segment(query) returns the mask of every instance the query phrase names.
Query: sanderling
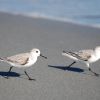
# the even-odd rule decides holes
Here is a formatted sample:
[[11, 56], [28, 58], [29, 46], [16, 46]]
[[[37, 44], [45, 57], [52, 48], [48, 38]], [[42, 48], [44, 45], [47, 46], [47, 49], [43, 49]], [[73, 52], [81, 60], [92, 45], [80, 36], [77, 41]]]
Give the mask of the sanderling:
[[[30, 52], [18, 54], [13, 56], [0, 58], [0, 60], [7, 63], [11, 65], [11, 66], [8, 72], [12, 72], [11, 71], [13, 67], [23, 68], [27, 68], [31, 66], [36, 62], [38, 57], [40, 56], [45, 58], [46, 59], [48, 58], [46, 57], [41, 54], [39, 49], [34, 48], [34, 50], [33, 48]], [[25, 69], [24, 72], [30, 81], [31, 80], [35, 80], [33, 79], [27, 74], [26, 70]]]
[[83, 62], [87, 65], [87, 66], [90, 72], [91, 71], [94, 75], [98, 76], [100, 75], [91, 70], [90, 65], [89, 67], [90, 63], [92, 63], [98, 61], [100, 58], [100, 46], [97, 46], [94, 50], [90, 49], [91, 50], [81, 50], [77, 52], [65, 51], [63, 51], [62, 55], [66, 56], [74, 60], [74, 62], [67, 67], [69, 68], [70, 67], [77, 62], [80, 62], [78, 61]]

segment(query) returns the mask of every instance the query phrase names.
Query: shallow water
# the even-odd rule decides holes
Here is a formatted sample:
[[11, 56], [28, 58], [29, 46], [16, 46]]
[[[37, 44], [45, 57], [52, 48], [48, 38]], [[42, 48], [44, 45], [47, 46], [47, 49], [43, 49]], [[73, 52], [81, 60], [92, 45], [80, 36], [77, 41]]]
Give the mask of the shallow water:
[[100, 0], [0, 0], [0, 11], [11, 13], [17, 14], [21, 14], [26, 16], [37, 17], [41, 17], [48, 18], [56, 20], [68, 21], [84, 24], [90, 25], [94, 25], [99, 26], [100, 22]]

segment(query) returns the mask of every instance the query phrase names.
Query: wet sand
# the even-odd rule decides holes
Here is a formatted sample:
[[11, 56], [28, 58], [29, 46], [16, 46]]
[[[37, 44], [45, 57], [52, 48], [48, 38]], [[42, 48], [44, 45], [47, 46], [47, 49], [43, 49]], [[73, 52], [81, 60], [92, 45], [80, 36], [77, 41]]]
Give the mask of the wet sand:
[[[87, 49], [96, 48], [94, 47], [100, 45], [100, 29], [87, 26], [79, 25], [67, 22], [62, 22], [51, 20], [39, 18], [28, 18], [23, 16], [17, 15], [12, 15], [5, 13], [0, 13], [0, 56], [10, 56], [18, 53], [25, 52], [26, 52], [33, 48], [37, 48], [41, 50], [41, 53], [48, 57], [47, 61], [40, 57], [39, 58], [36, 64], [28, 69], [27, 70], [31, 77], [32, 77], [37, 80], [35, 81], [31, 81], [27, 80], [27, 78], [24, 74], [23, 69], [14, 68], [10, 74], [9, 73], [10, 78], [9, 79], [3, 78], [6, 76], [10, 66], [9, 65], [4, 63], [0, 63], [0, 100], [99, 100], [100, 98], [100, 77], [96, 77], [91, 74], [88, 70], [85, 64], [82, 64], [78, 63], [72, 66], [72, 68], [68, 70], [66, 67], [68, 65], [72, 62], [72, 60], [61, 55], [62, 50], [74, 50], [76, 51], [82, 49]], [[97, 62], [91, 65], [91, 67], [95, 72], [100, 73], [100, 61]]]

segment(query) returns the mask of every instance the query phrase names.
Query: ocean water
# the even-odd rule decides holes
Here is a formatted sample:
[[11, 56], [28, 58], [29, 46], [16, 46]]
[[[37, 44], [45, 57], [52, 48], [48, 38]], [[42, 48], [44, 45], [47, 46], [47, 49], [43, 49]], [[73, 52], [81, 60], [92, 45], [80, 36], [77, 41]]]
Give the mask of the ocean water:
[[47, 18], [55, 20], [65, 21], [69, 21], [82, 24], [91, 25], [99, 26], [100, 24], [100, 0], [0, 0], [0, 11], [5, 12], [16, 14], [20, 14], [25, 16], [34, 17], [36, 18], [39, 17]]

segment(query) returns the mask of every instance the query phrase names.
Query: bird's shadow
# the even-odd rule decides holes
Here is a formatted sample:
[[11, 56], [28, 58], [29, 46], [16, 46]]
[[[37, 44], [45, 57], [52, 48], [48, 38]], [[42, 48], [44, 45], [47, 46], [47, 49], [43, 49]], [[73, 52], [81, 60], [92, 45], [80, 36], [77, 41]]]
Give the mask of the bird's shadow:
[[68, 70], [66, 71], [71, 71], [80, 73], [84, 72], [84, 70], [80, 68], [72, 67], [68, 68], [67, 66], [60, 66], [48, 65], [48, 67], [50, 67], [60, 69], [65, 71]]
[[[7, 79], [11, 77], [16, 77], [24, 79], [28, 79], [26, 78], [20, 77], [25, 74], [21, 74], [14, 72], [11, 71], [11, 72], [0, 71], [0, 76], [6, 78]], [[31, 79], [35, 81], [37, 80], [35, 79]]]
[[15, 72], [10, 72], [0, 71], [0, 76], [5, 77], [20, 77], [20, 74]]

